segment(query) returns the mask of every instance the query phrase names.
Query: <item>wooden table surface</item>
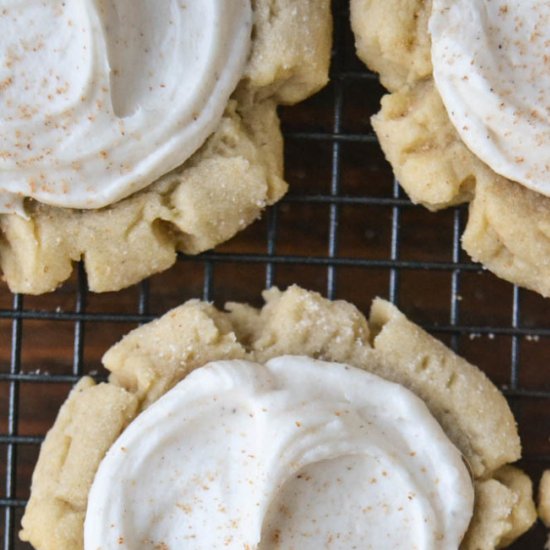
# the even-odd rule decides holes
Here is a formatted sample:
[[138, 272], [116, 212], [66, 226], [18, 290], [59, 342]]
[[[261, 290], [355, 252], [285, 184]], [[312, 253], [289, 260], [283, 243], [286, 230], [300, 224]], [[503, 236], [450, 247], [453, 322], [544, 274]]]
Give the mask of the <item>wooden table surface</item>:
[[[195, 258], [181, 258], [172, 269], [122, 292], [96, 295], [83, 291], [84, 277], [78, 269], [70, 281], [54, 293], [45, 296], [16, 298], [0, 285], [0, 504], [14, 504], [14, 522], [18, 526], [38, 451], [38, 437], [45, 435], [77, 374], [88, 373], [104, 375], [100, 359], [105, 350], [136, 325], [138, 320], [157, 316], [190, 298], [207, 297], [221, 307], [226, 300], [246, 301], [260, 306], [260, 291], [271, 282], [281, 287], [294, 283], [353, 302], [367, 314], [373, 296], [393, 297], [401, 310], [483, 370], [506, 393], [518, 422], [525, 457], [520, 463], [537, 483], [543, 469], [550, 467], [550, 302], [531, 292], [518, 289], [476, 266], [456, 246], [467, 215], [467, 208], [452, 209], [435, 214], [410, 204], [394, 184], [391, 170], [372, 135], [369, 118], [377, 109], [383, 89], [355, 58], [352, 38], [345, 17], [337, 17], [338, 46], [334, 54], [335, 78], [327, 88], [303, 104], [281, 110], [286, 140], [286, 172], [290, 187], [289, 196], [241, 234], [212, 253]], [[540, 524], [512, 548], [519, 549], [543, 548], [546, 532]], [[16, 465], [10, 472], [6, 466], [8, 454], [13, 453]], [[1, 508], [0, 531], [4, 537], [6, 514]], [[11, 548], [31, 548], [14, 539]], [[9, 407], [17, 413], [10, 426]], [[10, 446], [9, 433], [20, 437]], [[4, 480], [15, 481], [11, 493]], [[14, 333], [21, 345], [12, 347]]]

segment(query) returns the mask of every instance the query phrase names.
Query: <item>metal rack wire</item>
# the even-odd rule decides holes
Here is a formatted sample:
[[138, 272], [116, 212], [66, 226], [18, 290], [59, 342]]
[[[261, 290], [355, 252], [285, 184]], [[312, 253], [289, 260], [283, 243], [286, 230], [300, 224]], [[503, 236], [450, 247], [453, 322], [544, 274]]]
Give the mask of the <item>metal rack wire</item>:
[[[103, 378], [96, 349], [106, 350], [108, 337], [95, 344], [91, 339], [105, 327], [120, 326], [120, 334], [191, 296], [223, 303], [223, 298], [257, 300], [257, 288], [296, 282], [322, 291], [330, 298], [347, 298], [364, 308], [374, 293], [384, 295], [438, 337], [484, 369], [503, 390], [516, 414], [524, 442], [524, 466], [536, 479], [542, 469], [550, 467], [549, 427], [550, 423], [550, 378], [547, 365], [550, 354], [550, 311], [544, 299], [497, 280], [465, 257], [459, 244], [467, 209], [461, 206], [441, 215], [430, 214], [407, 200], [385, 165], [378, 177], [385, 182], [374, 192], [366, 175], [355, 176], [356, 186], [349, 189], [347, 146], [365, 150], [364, 175], [373, 162], [372, 149], [377, 141], [367, 122], [349, 124], [348, 109], [361, 113], [361, 93], [352, 97], [348, 88], [355, 85], [376, 101], [382, 93], [376, 78], [355, 60], [347, 10], [335, 4], [335, 43], [331, 85], [316, 100], [283, 112], [291, 192], [250, 230], [217, 250], [194, 257], [180, 257], [171, 274], [147, 280], [131, 290], [101, 299], [87, 291], [85, 272], [80, 264], [73, 279], [57, 292], [45, 299], [15, 295], [9, 298], [6, 289], [0, 289], [0, 473], [5, 481], [0, 497], [0, 530], [3, 550], [30, 548], [17, 540], [18, 523], [28, 495], [30, 473], [46, 429], [73, 382], [86, 373]], [[23, 357], [41, 339], [56, 339], [58, 334], [70, 334], [71, 341], [60, 342], [58, 349], [72, 355], [44, 370], [40, 356]], [[362, 219], [377, 218], [371, 229], [361, 227], [358, 253], [342, 254], [342, 246], [351, 230], [344, 209], [354, 210], [353, 225], [362, 225]], [[319, 183], [310, 172], [317, 159], [301, 154], [307, 145], [320, 146], [327, 156], [328, 171]], [[541, 548], [545, 533], [540, 526], [513, 548]], [[419, 225], [408, 217], [411, 213], [427, 227], [423, 242], [409, 248], [406, 241]], [[303, 220], [304, 212], [311, 212], [318, 235], [315, 246], [309, 246]], [[297, 121], [297, 113], [304, 112], [307, 120], [313, 103], [329, 123]], [[433, 244], [442, 240], [440, 225], [444, 216], [448, 231], [444, 247]], [[281, 234], [290, 232], [298, 236], [291, 247]], [[244, 282], [240, 285], [230, 273], [243, 275]], [[417, 275], [402, 290], [403, 282], [411, 274]], [[310, 185], [300, 191], [302, 176]], [[444, 277], [444, 283], [436, 283], [437, 273]], [[433, 246], [437, 251], [428, 256], [424, 253]], [[480, 306], [485, 317], [476, 318]], [[43, 421], [36, 420], [46, 410]]]

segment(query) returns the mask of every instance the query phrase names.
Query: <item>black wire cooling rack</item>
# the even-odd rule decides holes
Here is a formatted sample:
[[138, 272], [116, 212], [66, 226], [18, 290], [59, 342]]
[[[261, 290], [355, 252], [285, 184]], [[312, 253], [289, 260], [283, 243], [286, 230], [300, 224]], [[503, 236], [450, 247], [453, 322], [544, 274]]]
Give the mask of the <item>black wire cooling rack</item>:
[[[286, 148], [287, 177], [291, 185], [288, 197], [267, 212], [263, 219], [215, 251], [195, 257], [180, 257], [174, 268], [120, 293], [97, 295], [88, 292], [84, 270], [79, 264], [72, 279], [55, 293], [40, 297], [10, 295], [4, 286], [0, 290], [0, 474], [5, 481], [0, 497], [0, 528], [4, 550], [30, 548], [17, 539], [20, 520], [29, 492], [30, 478], [42, 439], [72, 385], [83, 373], [104, 379], [100, 359], [103, 352], [131, 328], [150, 320], [193, 296], [223, 304], [226, 299], [258, 303], [261, 289], [276, 285], [283, 287], [295, 282], [333, 298], [346, 298], [367, 313], [371, 298], [380, 294], [395, 303], [414, 320], [485, 371], [506, 395], [516, 415], [524, 446], [522, 465], [537, 482], [543, 469], [550, 467], [550, 310], [546, 299], [503, 282], [470, 261], [460, 249], [460, 237], [468, 210], [462, 206], [434, 215], [412, 204], [401, 192], [382, 156], [369, 122], [383, 92], [375, 76], [368, 72], [355, 57], [347, 10], [335, 9], [335, 40], [331, 85], [306, 103], [282, 111]], [[542, 548], [545, 534], [540, 524], [513, 548]]]

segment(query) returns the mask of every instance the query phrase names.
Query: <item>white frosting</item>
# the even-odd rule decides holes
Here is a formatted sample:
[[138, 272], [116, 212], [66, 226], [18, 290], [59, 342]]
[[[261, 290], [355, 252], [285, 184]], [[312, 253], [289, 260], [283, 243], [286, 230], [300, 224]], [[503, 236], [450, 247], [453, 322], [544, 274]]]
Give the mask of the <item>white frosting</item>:
[[550, 2], [545, 0], [434, 0], [429, 27], [432, 40], [432, 57], [435, 81], [452, 122], [462, 139], [472, 152], [499, 174], [550, 197]]
[[214, 130], [242, 74], [250, 46], [252, 18], [250, 0], [154, 0], [67, 0], [63, 2], [26, 1], [3, 2], [0, 12], [0, 212], [16, 211], [22, 197], [32, 197], [44, 203], [65, 207], [96, 208], [110, 204], [148, 185], [189, 158]]
[[85, 523], [85, 550], [152, 548], [235, 549], [292, 549], [410, 548], [456, 550], [470, 520], [473, 506], [473, 487], [462, 458], [420, 399], [403, 387], [349, 366], [301, 357], [286, 356], [270, 360], [265, 366], [245, 361], [218, 361], [198, 369], [146, 410], [123, 432], [101, 463], [90, 492]]

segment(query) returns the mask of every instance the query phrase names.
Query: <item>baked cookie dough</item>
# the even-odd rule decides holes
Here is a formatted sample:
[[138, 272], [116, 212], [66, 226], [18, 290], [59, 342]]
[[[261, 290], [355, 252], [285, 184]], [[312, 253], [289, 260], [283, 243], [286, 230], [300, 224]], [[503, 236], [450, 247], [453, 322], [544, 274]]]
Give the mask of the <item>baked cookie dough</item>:
[[467, 148], [451, 122], [434, 82], [431, 55], [431, 43], [428, 27], [432, 6], [431, 0], [351, 0], [351, 16], [358, 55], [371, 69], [379, 73], [381, 81], [390, 93], [383, 97], [380, 112], [371, 120], [383, 150], [401, 184], [413, 202], [421, 204], [433, 211], [466, 202], [470, 202], [469, 219], [461, 243], [471, 257], [503, 279], [536, 291], [550, 297], [550, 198], [498, 175]]
[[550, 528], [550, 470], [545, 470], [541, 478], [539, 486], [538, 499], [538, 513], [541, 520], [542, 520], [546, 527]]
[[168, 268], [175, 262], [177, 252], [196, 254], [227, 240], [255, 220], [266, 206], [274, 203], [284, 195], [288, 186], [283, 179], [283, 146], [276, 109], [278, 105], [299, 102], [323, 87], [327, 82], [331, 45], [331, 16], [329, 0], [253, 0], [253, 37], [251, 51], [242, 79], [234, 93], [216, 130], [196, 153], [180, 167], [165, 175], [142, 191], [112, 205], [96, 210], [78, 210], [49, 206], [28, 199], [25, 203], [26, 219], [15, 214], [0, 214], [0, 269], [11, 291], [33, 294], [51, 292], [71, 275], [74, 262], [84, 261], [90, 289], [97, 292], [118, 290]]
[[504, 397], [480, 370], [466, 362], [410, 321], [390, 303], [377, 299], [373, 303], [368, 321], [353, 305], [343, 301], [330, 302], [317, 294], [294, 286], [283, 292], [273, 288], [264, 293], [266, 304], [260, 310], [244, 304], [228, 303], [224, 312], [209, 304], [193, 299], [160, 318], [131, 332], [104, 355], [103, 363], [110, 372], [109, 383], [96, 384], [90, 377], [83, 378], [70, 394], [43, 444], [32, 482], [31, 496], [22, 521], [21, 538], [40, 550], [79, 549], [83, 547], [83, 527], [89, 489], [103, 456], [129, 422], [192, 371], [212, 361], [226, 359], [245, 359], [261, 363], [282, 355], [300, 355], [352, 365], [403, 385], [422, 398], [450, 439], [462, 453], [471, 471], [476, 496], [474, 516], [461, 549], [493, 549], [508, 544], [529, 528], [536, 518], [530, 479], [511, 464], [520, 458], [521, 449], [515, 421]]

